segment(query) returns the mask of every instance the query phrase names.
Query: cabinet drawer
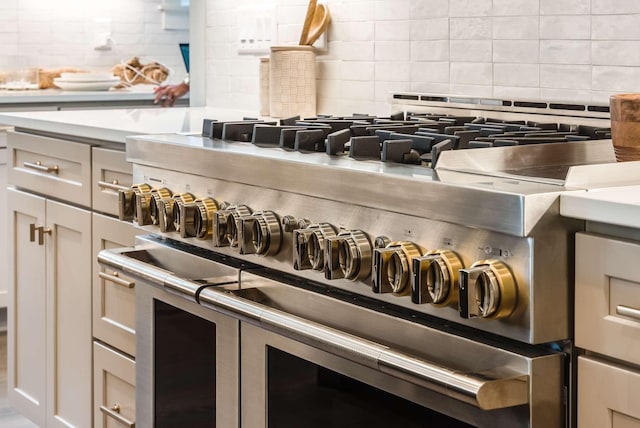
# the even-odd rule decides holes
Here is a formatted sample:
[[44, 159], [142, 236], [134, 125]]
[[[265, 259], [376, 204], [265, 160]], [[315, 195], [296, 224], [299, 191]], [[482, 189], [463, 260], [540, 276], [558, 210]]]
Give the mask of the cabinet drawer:
[[93, 284], [93, 333], [94, 337], [130, 355], [135, 356], [135, 280], [119, 272], [115, 276], [113, 271], [106, 270], [97, 263], [97, 254], [104, 249], [130, 247], [134, 245], [136, 233], [141, 232], [131, 224], [109, 217], [93, 213], [93, 263], [94, 267]]
[[8, 176], [9, 183], [18, 187], [87, 207], [91, 206], [91, 190], [90, 186], [91, 166], [91, 146], [87, 144], [77, 143], [51, 138], [9, 131], [8, 135], [9, 161], [10, 166]]
[[94, 342], [93, 346], [94, 358], [94, 424], [95, 428], [111, 427], [116, 428], [131, 426], [135, 423], [135, 361], [130, 358], [111, 349], [98, 342]]
[[126, 160], [126, 156], [125, 152], [94, 147], [92, 157], [92, 196], [93, 210], [117, 216], [118, 214], [118, 188], [123, 187], [128, 189], [132, 184], [132, 166]]
[[637, 265], [640, 258], [640, 243], [615, 239], [607, 237], [578, 233], [576, 237], [576, 257], [575, 326], [576, 346], [636, 364], [640, 364], [640, 270]]
[[640, 372], [626, 367], [620, 366], [591, 357], [580, 356], [578, 360], [578, 426], [582, 428], [640, 428]]

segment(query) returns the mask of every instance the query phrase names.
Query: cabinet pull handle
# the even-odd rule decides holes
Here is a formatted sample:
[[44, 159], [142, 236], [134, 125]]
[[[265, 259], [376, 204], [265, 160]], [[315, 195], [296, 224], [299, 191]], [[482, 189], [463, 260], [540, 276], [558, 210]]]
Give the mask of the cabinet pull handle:
[[101, 412], [112, 418], [119, 423], [130, 428], [135, 428], [135, 422], [130, 421], [119, 414], [120, 410], [120, 405], [117, 403], [110, 407], [102, 405], [100, 407]]
[[29, 238], [30, 242], [34, 242], [35, 240], [35, 234], [37, 229], [38, 231], [38, 227], [35, 226], [37, 225], [33, 223], [29, 225], [30, 230], [29, 231]]
[[131, 289], [135, 287], [135, 282], [131, 281], [124, 280], [118, 277], [118, 272], [113, 272], [113, 274], [109, 274], [104, 272], [99, 272], [99, 277], [104, 280], [112, 282], [117, 285], [127, 288]]
[[99, 187], [107, 189], [117, 191], [121, 191], [119, 190], [125, 191], [130, 189], [130, 187], [126, 186], [119, 185], [118, 179], [114, 179], [112, 182], [98, 181], [98, 185]]
[[36, 230], [38, 233], [38, 245], [44, 245], [44, 236], [45, 234], [50, 235], [52, 234], [52, 229], [50, 228], [46, 228], [43, 226], [37, 226], [34, 224], [30, 224], [30, 242], [34, 242], [35, 240], [35, 236]]
[[28, 162], [24, 162], [23, 164], [25, 168], [29, 168], [48, 173], [53, 173], [58, 174], [59, 172], [59, 167], [58, 165], [50, 166], [43, 165], [42, 162], [38, 161], [34, 163]]
[[618, 305], [616, 308], [616, 314], [636, 319], [636, 320], [640, 321], [640, 310], [622, 305]]

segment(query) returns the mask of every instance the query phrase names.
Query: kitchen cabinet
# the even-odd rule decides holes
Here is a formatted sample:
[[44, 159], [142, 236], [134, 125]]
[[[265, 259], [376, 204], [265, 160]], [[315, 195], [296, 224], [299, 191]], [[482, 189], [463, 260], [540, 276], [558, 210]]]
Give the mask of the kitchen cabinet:
[[8, 344], [8, 397], [14, 407], [41, 427], [91, 427], [91, 381], [92, 368], [91, 359], [91, 230], [91, 213], [87, 210], [15, 189], [8, 189], [9, 226], [13, 245], [9, 258], [11, 284], [8, 326], [10, 332]]
[[124, 355], [96, 341], [93, 346], [94, 350], [94, 383], [95, 387], [94, 408], [99, 409], [94, 415], [94, 428], [121, 427], [134, 426], [135, 420], [135, 361], [131, 358]]
[[[101, 272], [94, 258], [100, 249], [133, 245], [136, 228], [130, 223], [121, 222], [116, 219], [118, 186], [130, 187], [132, 175], [123, 151], [95, 147], [96, 141], [73, 140], [10, 130], [8, 134], [8, 203], [10, 243], [9, 256], [9, 364], [8, 397], [12, 406], [42, 427], [91, 427], [102, 415], [115, 412], [113, 404], [98, 404], [93, 398], [102, 400], [106, 378], [94, 385], [94, 369], [113, 374], [118, 371], [122, 361], [135, 365], [132, 356], [135, 352], [134, 309], [134, 290], [126, 285], [126, 278], [109, 278], [109, 273]], [[103, 358], [103, 352], [94, 358], [93, 350], [117, 346], [121, 358]], [[117, 417], [112, 416], [104, 426], [113, 426]], [[128, 392], [127, 397], [134, 397], [135, 392]], [[136, 402], [131, 398], [128, 409]], [[136, 390], [131, 380], [129, 389]]]

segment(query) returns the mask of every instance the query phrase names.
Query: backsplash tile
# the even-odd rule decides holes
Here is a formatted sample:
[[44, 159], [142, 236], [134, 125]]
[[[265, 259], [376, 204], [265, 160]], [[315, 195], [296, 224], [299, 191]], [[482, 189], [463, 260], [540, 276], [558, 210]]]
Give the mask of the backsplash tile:
[[[389, 91], [412, 91], [477, 96], [575, 101], [602, 101], [615, 91], [640, 92], [640, 0], [327, 0], [332, 19], [327, 46], [318, 51], [318, 112], [350, 114], [354, 111], [389, 114]], [[246, 81], [257, 68], [256, 56], [236, 54], [235, 45], [237, 0], [207, 0], [208, 16], [216, 19], [218, 24], [209, 23], [207, 38], [209, 66], [207, 104], [215, 106], [248, 102], [244, 107], [258, 109], [258, 96], [245, 93], [253, 87]], [[295, 44], [306, 8], [307, 0], [273, 0], [279, 10], [285, 9], [283, 21], [278, 23], [278, 44]], [[239, 0], [242, 5], [260, 4], [259, 0]], [[245, 68], [245, 76], [238, 76], [237, 68]], [[228, 63], [226, 68], [213, 68], [220, 63]]]

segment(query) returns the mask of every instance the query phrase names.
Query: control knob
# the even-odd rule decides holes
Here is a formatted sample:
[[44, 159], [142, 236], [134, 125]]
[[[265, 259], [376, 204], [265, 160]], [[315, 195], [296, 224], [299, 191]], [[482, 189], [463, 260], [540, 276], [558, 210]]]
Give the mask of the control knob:
[[188, 236], [182, 236], [181, 221], [181, 207], [186, 204], [190, 204], [196, 199], [194, 195], [190, 193], [184, 193], [180, 194], [175, 194], [169, 199], [164, 201], [162, 209], [162, 214], [160, 224], [160, 229], [163, 231], [169, 231], [173, 230], [180, 233], [183, 238]]
[[239, 217], [236, 221], [236, 225], [238, 232], [238, 239], [240, 250], [240, 254], [255, 254], [264, 256], [268, 256], [277, 254], [281, 247], [283, 238], [281, 224], [277, 215], [272, 211], [261, 211], [251, 214], [253, 215]]
[[293, 243], [294, 269], [299, 270], [313, 269], [319, 271], [325, 271], [325, 240], [337, 236], [336, 229], [333, 225], [327, 223], [320, 223], [316, 224], [312, 224], [302, 229], [297, 229], [293, 231]]
[[420, 248], [414, 243], [407, 241], [401, 241], [399, 242], [391, 242], [386, 248], [377, 248], [374, 250], [373, 265], [373, 291], [376, 293], [387, 293], [391, 292], [398, 295], [408, 295], [411, 291], [410, 283], [411, 283], [413, 265], [412, 260], [422, 255]]
[[326, 279], [332, 279], [345, 278], [353, 281], [366, 279], [370, 274], [372, 266], [372, 246], [370, 241], [366, 234], [360, 230], [345, 230], [340, 232], [337, 236], [325, 239], [325, 257], [326, 261], [325, 276]]
[[224, 209], [216, 211], [214, 215], [213, 226], [214, 232], [213, 236], [214, 246], [219, 247], [224, 247], [228, 246], [233, 247], [238, 247], [238, 231], [236, 224], [239, 218], [251, 215], [252, 211], [250, 208], [245, 205], [238, 205], [236, 206], [228, 206]]
[[218, 204], [212, 197], [196, 198], [192, 203], [185, 204], [180, 207], [180, 233], [181, 237], [196, 237], [203, 240], [210, 239], [213, 233], [213, 217], [218, 208]]
[[460, 316], [464, 318], [478, 317], [488, 319], [496, 319], [508, 317], [515, 309], [517, 297], [516, 285], [512, 274], [506, 265], [498, 260], [476, 261], [469, 269], [460, 269], [459, 292], [459, 308]]
[[436, 306], [444, 306], [458, 304], [458, 292], [459, 270], [463, 268], [462, 260], [453, 252], [449, 250], [437, 250], [431, 251], [424, 255], [413, 259], [413, 275], [411, 295], [412, 302], [417, 304], [430, 303]]
[[130, 189], [123, 190], [123, 189], [118, 190], [118, 201], [119, 215], [118, 213], [119, 220], [124, 221], [136, 220], [136, 195], [149, 193], [151, 191], [151, 187], [145, 183], [132, 185]]

